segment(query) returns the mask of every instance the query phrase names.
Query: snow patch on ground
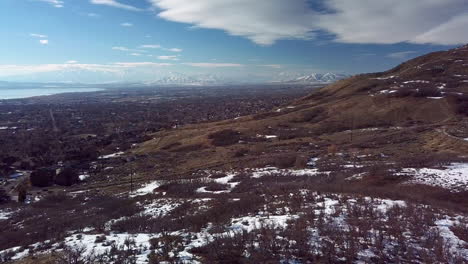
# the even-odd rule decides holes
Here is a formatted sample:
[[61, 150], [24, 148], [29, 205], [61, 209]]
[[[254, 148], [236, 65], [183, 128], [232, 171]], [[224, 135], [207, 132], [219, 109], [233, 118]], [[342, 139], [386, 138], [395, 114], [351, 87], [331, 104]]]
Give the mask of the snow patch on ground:
[[[392, 208], [397, 206], [400, 207], [404, 207], [408, 204], [404, 201], [400, 200], [379, 199], [380, 204], [376, 207], [376, 209], [382, 212], [385, 212]], [[367, 198], [367, 200], [370, 200], [370, 198]]]
[[201, 193], [211, 193], [215, 194], [228, 193], [240, 183], [238, 182], [231, 182], [231, 180], [238, 174], [230, 172], [232, 173], [227, 173], [227, 175], [223, 177], [214, 179], [213, 181], [217, 183], [222, 184], [229, 185], [229, 190], [213, 191], [206, 190], [207, 187], [202, 187], [197, 189], [196, 192]]
[[65, 239], [65, 244], [70, 247], [77, 247], [86, 249], [85, 255], [96, 254], [102, 254], [111, 249], [111, 245], [114, 244], [118, 247], [125, 247], [128, 242], [134, 243], [133, 247], [141, 249], [141, 253], [136, 256], [136, 263], [148, 263], [148, 259], [147, 255], [150, 253], [149, 246], [149, 240], [153, 237], [149, 234], [115, 234], [111, 233], [110, 235], [106, 236], [106, 240], [100, 243], [96, 243], [96, 238], [101, 236], [104, 234], [75, 234], [66, 238]]
[[230, 191], [231, 190], [226, 190], [214, 191], [210, 191], [206, 189], [208, 187], [201, 187], [196, 190], [197, 193], [209, 193], [216, 194], [229, 193]]
[[426, 168], [417, 169], [413, 168], [404, 168], [400, 174], [404, 175], [413, 176], [409, 183], [418, 183], [425, 184], [433, 186], [437, 186], [456, 191], [468, 190], [468, 163], [454, 163], [442, 169]]
[[451, 227], [458, 223], [458, 220], [455, 220], [445, 215], [445, 219], [441, 219], [434, 222], [439, 231], [441, 235], [447, 243], [449, 247], [449, 251], [453, 254], [459, 253], [465, 260], [468, 260], [468, 243], [460, 239], [451, 231], [450, 227]]
[[393, 75], [391, 76], [385, 77], [371, 78], [377, 80], [383, 80], [392, 79], [396, 77], [398, 77]]
[[270, 227], [279, 228], [286, 228], [288, 224], [288, 221], [298, 218], [300, 216], [294, 215], [274, 215], [270, 216], [248, 216], [237, 218], [231, 219], [231, 223], [228, 229], [235, 231], [239, 231], [246, 230], [248, 233], [256, 229], [259, 229], [266, 226]]
[[129, 195], [131, 196], [129, 197], [134, 197], [141, 196], [153, 193], [154, 189], [158, 188], [161, 185], [160, 182], [156, 181], [149, 183], [138, 189], [133, 193]]
[[121, 151], [119, 152], [118, 152], [106, 155], [100, 156], [99, 155], [98, 159], [105, 159], [116, 158], [121, 156], [125, 153]]
[[420, 80], [409, 80], [411, 81], [407, 81], [403, 82], [403, 84], [414, 83], [430, 83], [430, 81]]
[[160, 217], [164, 216], [171, 212], [181, 204], [179, 201], [171, 199], [158, 199], [148, 203], [144, 204], [138, 203], [138, 205], [142, 205], [145, 208], [143, 212], [144, 215]]
[[81, 181], [83, 181], [90, 177], [91, 176], [87, 173], [86, 173], [79, 175], [80, 182]]
[[10, 217], [13, 213], [14, 212], [8, 211], [4, 211], [0, 210], [0, 220], [6, 220], [10, 218]]
[[267, 168], [254, 169], [252, 172], [252, 178], [259, 178], [272, 174], [287, 174], [295, 176], [316, 176], [322, 174], [326, 174], [329, 172], [321, 172], [317, 169], [296, 169], [298, 170], [292, 169], [279, 169], [275, 167], [265, 167]]
[[279, 137], [276, 135], [263, 135], [257, 134], [256, 137], [259, 138], [271, 139]]

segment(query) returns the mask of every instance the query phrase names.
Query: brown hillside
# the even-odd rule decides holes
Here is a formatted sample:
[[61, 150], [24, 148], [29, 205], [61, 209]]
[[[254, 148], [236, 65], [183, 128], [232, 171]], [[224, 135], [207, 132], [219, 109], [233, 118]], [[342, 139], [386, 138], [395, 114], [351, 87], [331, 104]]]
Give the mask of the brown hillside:
[[331, 145], [336, 145], [338, 150], [343, 152], [382, 153], [396, 157], [403, 154], [430, 152], [468, 153], [468, 128], [468, 45], [456, 49], [428, 54], [406, 62], [386, 72], [358, 75], [335, 83], [321, 89], [302, 99], [268, 113], [254, 115], [232, 120], [188, 126], [178, 129], [163, 131], [154, 135], [154, 139], [147, 142], [134, 151], [137, 154], [162, 157], [172, 162], [165, 168], [191, 170], [213, 166], [218, 167], [252, 167], [270, 165], [282, 167], [300, 166], [304, 157], [323, 154]]

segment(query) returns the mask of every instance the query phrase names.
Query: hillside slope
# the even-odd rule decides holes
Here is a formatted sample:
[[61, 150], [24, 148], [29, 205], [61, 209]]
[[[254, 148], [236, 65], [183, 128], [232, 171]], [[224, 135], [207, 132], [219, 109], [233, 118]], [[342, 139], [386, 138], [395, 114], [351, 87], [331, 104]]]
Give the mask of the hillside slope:
[[403, 64], [387, 72], [356, 76], [331, 85], [273, 111], [219, 122], [187, 126], [155, 133], [153, 138], [121, 156], [125, 161], [86, 184], [67, 188], [66, 192], [47, 196], [39, 201], [21, 206], [0, 207], [0, 263], [70, 263], [70, 258], [82, 263], [172, 263], [452, 263], [466, 263], [468, 256], [468, 135], [466, 64], [468, 45], [459, 49], [426, 55]]
[[467, 123], [468, 105], [468, 45], [457, 49], [429, 54], [406, 62], [386, 72], [358, 75], [332, 84], [288, 105], [268, 113], [242, 117], [232, 120], [188, 126], [179, 129], [163, 131], [154, 135], [154, 139], [143, 144], [134, 151], [138, 154], [150, 154], [163, 155], [176, 164], [178, 169], [194, 169], [213, 166], [234, 167], [254, 167], [271, 165], [276, 156], [295, 156], [297, 161], [302, 157], [317, 156], [327, 152], [331, 146], [341, 152], [384, 154], [393, 157], [418, 153], [450, 153], [459, 154], [468, 153], [468, 127]]

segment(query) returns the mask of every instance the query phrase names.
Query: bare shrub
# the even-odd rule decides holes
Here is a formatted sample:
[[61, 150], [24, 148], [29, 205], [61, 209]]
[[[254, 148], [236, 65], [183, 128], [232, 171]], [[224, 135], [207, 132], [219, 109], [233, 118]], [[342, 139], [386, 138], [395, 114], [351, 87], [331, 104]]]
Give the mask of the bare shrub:
[[154, 261], [159, 261], [155, 263], [166, 261], [173, 263], [178, 260], [178, 253], [183, 250], [183, 241], [182, 237], [178, 236], [170, 235], [165, 232], [163, 232], [162, 236], [157, 238], [153, 238], [149, 241], [151, 246], [150, 249], [152, 249], [154, 253], [152, 257]]
[[464, 94], [454, 97], [453, 97], [452, 101], [454, 101], [455, 105], [455, 111], [459, 114], [460, 114], [468, 116], [468, 96], [465, 94]]
[[209, 178], [216, 179], [226, 177], [227, 174], [223, 172], [213, 172], [215, 173], [211, 173], [209, 177]]
[[205, 189], [206, 190], [212, 192], [220, 191], [224, 191], [229, 189], [229, 185], [225, 184], [223, 184], [215, 182], [212, 182], [208, 183]]
[[233, 157], [242, 157], [248, 154], [249, 152], [249, 150], [244, 148], [243, 148], [236, 150], [234, 154], [233, 153]]
[[244, 263], [246, 259], [244, 253], [245, 248], [252, 244], [250, 236], [247, 232], [242, 232], [240, 233], [236, 233], [214, 237], [212, 242], [205, 246], [194, 248], [190, 251], [193, 253], [199, 255], [203, 257], [207, 263], [229, 263], [233, 264], [238, 263]]
[[78, 247], [65, 247], [54, 262], [54, 264], [94, 264], [95, 262], [95, 258], [94, 254], [85, 254], [86, 252], [86, 248], [84, 247], [80, 247], [76, 246]]
[[4, 189], [0, 189], [0, 204], [9, 202], [10, 201], [10, 197]]
[[205, 183], [200, 180], [193, 180], [189, 182], [175, 182], [177, 181], [167, 183], [160, 186], [156, 189], [157, 191], [161, 192], [165, 192], [169, 194], [174, 195], [181, 197], [185, 197], [194, 195], [196, 190], [201, 187], [203, 187]]
[[276, 167], [281, 169], [290, 168], [294, 167], [296, 160], [296, 154], [292, 153], [288, 153], [290, 154], [282, 154], [270, 155], [266, 157], [262, 157], [261, 159], [257, 159], [257, 165], [258, 167], [262, 167], [267, 166], [267, 165]]
[[241, 133], [237, 131], [235, 131], [231, 129], [226, 129], [217, 132], [211, 133], [213, 134], [208, 135], [208, 138], [212, 140], [212, 144], [215, 146], [227, 146], [235, 144], [240, 140]]
[[435, 87], [425, 86], [424, 87], [420, 87], [414, 95], [416, 97], [437, 97], [441, 96], [441, 90]]
[[305, 110], [301, 112], [300, 111], [300, 116], [294, 119], [293, 122], [299, 122], [297, 123], [308, 122], [318, 122], [323, 119], [326, 118], [326, 115], [323, 108], [314, 108], [310, 110]]
[[468, 243], [468, 222], [462, 222], [455, 225], [450, 228], [453, 233], [460, 239], [463, 240]]

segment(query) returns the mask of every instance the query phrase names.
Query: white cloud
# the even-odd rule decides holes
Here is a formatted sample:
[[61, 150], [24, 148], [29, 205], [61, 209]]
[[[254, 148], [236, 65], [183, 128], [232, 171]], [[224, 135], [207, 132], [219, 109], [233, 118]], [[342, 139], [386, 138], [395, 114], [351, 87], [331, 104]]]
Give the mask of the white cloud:
[[43, 45], [45, 45], [49, 44], [49, 41], [46, 39], [43, 39], [39, 40], [39, 43]]
[[404, 51], [400, 52], [397, 52], [388, 54], [387, 57], [395, 59], [404, 59], [411, 55], [412, 54], [416, 53], [416, 51]]
[[468, 11], [466, 13], [459, 15], [440, 25], [426, 32], [415, 37], [411, 42], [420, 43], [436, 43], [445, 45], [456, 44], [463, 44], [467, 42], [468, 38], [466, 32], [468, 25]]
[[131, 27], [134, 25], [131, 23], [126, 22], [119, 24], [124, 27]]
[[388, 44], [404, 42], [417, 43], [446, 44], [462, 44], [468, 41], [466, 30], [468, 26], [468, 5], [466, 0], [420, 0], [416, 1], [404, 0], [322, 0], [323, 9], [319, 11], [314, 10], [309, 0], [231, 0], [149, 0], [153, 5], [161, 18], [172, 21], [191, 24], [195, 27], [223, 30], [230, 34], [247, 38], [260, 45], [270, 45], [280, 39], [308, 39], [313, 37], [315, 31], [322, 31], [335, 36], [335, 41], [345, 43], [373, 43]]
[[145, 62], [118, 62], [113, 64], [118, 66], [125, 67], [135, 67], [150, 66], [161, 67], [174, 65], [170, 63], [163, 63]]
[[120, 3], [114, 0], [91, 0], [89, 1], [93, 4], [101, 5], [105, 5], [118, 8], [124, 9], [132, 11], [141, 11], [142, 9], [129, 5]]
[[468, 40], [466, 29], [468, 25], [468, 5], [466, 0], [420, 0], [416, 1], [400, 0], [381, 0], [377, 1], [361, 0], [328, 0], [324, 3], [334, 12], [320, 16], [319, 27], [324, 29], [336, 35], [336, 41], [347, 43], [372, 43], [389, 44], [402, 42], [444, 44], [462, 44]]
[[145, 45], [140, 45], [139, 48], [143, 48], [154, 49], [160, 49], [161, 47], [160, 45], [152, 44], [147, 44]]
[[130, 51], [131, 50], [125, 47], [119, 46], [114, 46], [116, 47], [112, 47], [112, 50], [126, 51]]
[[68, 62], [64, 64], [50, 64], [28, 65], [4, 65], [0, 64], [0, 77], [19, 76], [29, 74], [49, 72], [53, 72], [67, 70], [87, 70], [95, 72], [120, 73], [125, 69], [129, 68], [154, 67], [162, 67], [171, 66], [174, 64], [166, 63], [140, 62], [120, 62], [108, 64], [88, 64], [70, 63]]
[[169, 48], [171, 49], [166, 49], [167, 51], [176, 52], [181, 52], [184, 50], [177, 48]]
[[158, 10], [162, 10], [158, 15], [159, 17], [173, 21], [192, 24], [199, 28], [219, 29], [223, 30], [232, 35], [245, 37], [261, 45], [270, 45], [280, 39], [306, 39], [314, 36], [311, 32], [316, 21], [315, 12], [308, 7], [306, 0], [233, 0], [201, 0], [197, 1], [189, 0], [149, 0]]
[[68, 64], [75, 64], [79, 62], [75, 60], [74, 60], [70, 60], [65, 62]]
[[278, 69], [282, 68], [282, 66], [278, 64], [269, 64], [265, 65], [259, 65], [259, 66], [271, 68]]
[[0, 65], [0, 77], [12, 76], [39, 73], [60, 71], [68, 69], [79, 69], [96, 71], [105, 72], [116, 72], [115, 65], [110, 65], [88, 64], [42, 64], [38, 65]]
[[158, 56], [157, 58], [161, 60], [172, 60], [174, 61], [179, 60], [178, 55], [172, 55], [168, 56]]
[[64, 2], [60, 0], [37, 0], [39, 1], [48, 3], [57, 8], [62, 8], [64, 5], [63, 6]]
[[100, 15], [95, 13], [87, 13], [86, 15], [89, 17], [94, 17], [92, 18], [100, 17]]
[[131, 56], [140, 56], [143, 54], [139, 53], [130, 53]]
[[39, 38], [47, 38], [47, 35], [32, 33], [28, 34], [32, 37]]
[[208, 68], [215, 68], [232, 67], [241, 67], [245, 66], [243, 64], [227, 63], [212, 63], [204, 62], [202, 63], [183, 63], [181, 64], [195, 67]]
[[164, 48], [160, 45], [156, 44], [146, 44], [144, 45], [140, 45], [139, 48], [146, 49], [162, 49], [167, 51], [176, 52], [182, 52], [183, 50], [179, 48]]
[[129, 52], [136, 53], [144, 53], [148, 51], [136, 49], [131, 49], [126, 47], [120, 46], [115, 46], [111, 48], [113, 50]]

